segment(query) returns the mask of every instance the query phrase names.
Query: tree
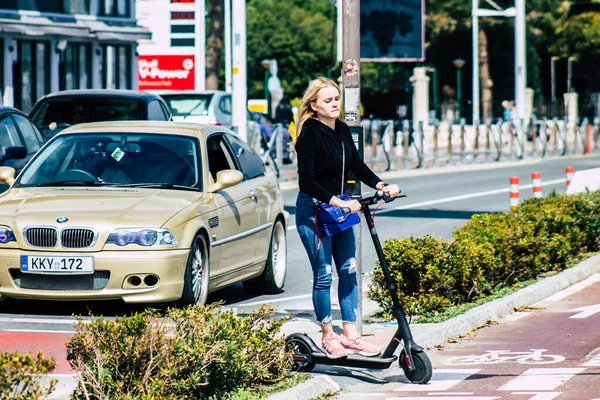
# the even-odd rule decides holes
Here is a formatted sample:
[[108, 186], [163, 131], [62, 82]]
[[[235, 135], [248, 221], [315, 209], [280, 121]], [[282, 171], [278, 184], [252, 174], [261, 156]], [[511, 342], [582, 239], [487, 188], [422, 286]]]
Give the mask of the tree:
[[[326, 76], [328, 70], [334, 62], [331, 57], [331, 42], [332, 38], [333, 8], [327, 0], [301, 2], [296, 0], [249, 0], [247, 4], [247, 57], [248, 79], [248, 96], [261, 98], [264, 94], [264, 69], [260, 62], [265, 59], [276, 59], [278, 63], [278, 75], [285, 93], [289, 93], [291, 97], [300, 96], [310, 80], [318, 76]], [[323, 10], [327, 10], [322, 3], [329, 3], [330, 16], [303, 7], [313, 6]], [[301, 7], [297, 3], [308, 3]]]

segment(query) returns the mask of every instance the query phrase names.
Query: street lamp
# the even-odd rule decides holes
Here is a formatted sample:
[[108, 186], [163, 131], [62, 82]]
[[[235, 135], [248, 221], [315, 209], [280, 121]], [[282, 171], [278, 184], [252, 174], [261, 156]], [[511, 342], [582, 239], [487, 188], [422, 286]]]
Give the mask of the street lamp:
[[264, 78], [264, 95], [267, 106], [267, 114], [270, 115], [270, 96], [268, 88], [268, 81], [270, 77], [270, 72], [271, 60], [267, 59], [265, 59], [261, 61], [261, 66], [265, 69]]
[[457, 102], [458, 118], [459, 122], [462, 116], [461, 110], [462, 100], [462, 68], [465, 64], [465, 60], [461, 58], [453, 59], [453, 63], [457, 70]]

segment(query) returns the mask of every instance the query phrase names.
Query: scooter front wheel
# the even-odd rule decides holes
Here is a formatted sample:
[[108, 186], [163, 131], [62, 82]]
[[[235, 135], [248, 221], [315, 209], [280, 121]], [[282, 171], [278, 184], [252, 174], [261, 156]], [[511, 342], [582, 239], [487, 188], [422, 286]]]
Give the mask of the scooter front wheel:
[[428, 383], [432, 376], [432, 370], [433, 370], [431, 362], [427, 355], [423, 352], [413, 352], [412, 356], [414, 364], [414, 369], [411, 371], [408, 367], [406, 359], [406, 354], [404, 350], [402, 350], [399, 359], [399, 363], [404, 372], [406, 377], [413, 383], [418, 384], [424, 384]]
[[286, 338], [286, 348], [292, 352], [291, 369], [296, 372], [309, 372], [315, 367], [315, 363], [309, 360], [312, 359], [310, 347], [303, 341], [297, 338]]

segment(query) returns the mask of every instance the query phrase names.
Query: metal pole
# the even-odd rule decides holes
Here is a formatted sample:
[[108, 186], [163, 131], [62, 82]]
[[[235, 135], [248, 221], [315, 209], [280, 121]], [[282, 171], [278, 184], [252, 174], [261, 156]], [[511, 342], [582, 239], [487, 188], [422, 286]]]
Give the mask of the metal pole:
[[556, 68], [555, 64], [558, 57], [552, 56], [554, 57], [551, 57], [550, 69], [551, 79], [551, 102], [553, 106], [556, 100]]
[[473, 66], [472, 71], [472, 88], [473, 92], [472, 97], [472, 101], [473, 105], [472, 114], [473, 121], [479, 121], [480, 109], [480, 88], [479, 65], [479, 20], [477, 16], [479, 0], [472, 0], [472, 25], [473, 23], [472, 32], [472, 50]]
[[457, 70], [457, 100], [458, 114], [458, 118], [459, 122], [462, 117], [462, 67], [458, 67]]
[[[341, 9], [337, 10], [342, 13], [342, 56], [343, 60], [342, 67], [343, 101], [344, 99], [343, 116], [344, 121], [350, 126], [360, 126], [360, 0], [341, 0]], [[357, 235], [357, 251], [356, 258], [357, 262], [356, 271], [358, 286], [358, 302], [356, 327], [359, 333], [362, 334], [362, 231], [361, 223], [359, 224], [356, 231]], [[361, 184], [358, 180], [352, 194], [361, 195]], [[355, 66], [349, 69], [348, 66]]]
[[232, 73], [232, 124], [236, 130], [239, 138], [247, 142], [247, 129], [246, 125], [247, 107], [247, 85], [246, 52], [246, 5], [245, 0], [232, 0], [232, 28], [233, 32]]
[[522, 119], [526, 118], [526, 102], [525, 98], [526, 78], [526, 41], [525, 8], [525, 0], [515, 0], [516, 13], [515, 20], [515, 85], [516, 119]]
[[226, 92], [231, 93], [232, 91], [232, 74], [231, 33], [231, 0], [224, 0], [224, 36], [225, 44], [224, 42], [225, 58], [225, 88]]
[[200, 91], [205, 90], [205, 40], [205, 1], [202, 0], [197, 1], [196, 16], [196, 35], [195, 42], [196, 40], [195, 53], [195, 90]]
[[572, 91], [573, 70], [573, 57], [569, 57], [568, 59], [567, 68], [567, 93], [571, 93]]

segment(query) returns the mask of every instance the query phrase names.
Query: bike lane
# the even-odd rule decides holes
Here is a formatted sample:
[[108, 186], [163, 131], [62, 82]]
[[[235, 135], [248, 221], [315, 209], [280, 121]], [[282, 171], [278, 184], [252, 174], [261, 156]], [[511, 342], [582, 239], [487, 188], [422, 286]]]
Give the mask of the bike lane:
[[[600, 400], [600, 274], [597, 274], [536, 304], [514, 313], [498, 322], [492, 322], [453, 343], [446, 343], [443, 347], [427, 350], [434, 368], [432, 381], [426, 385], [411, 385], [404, 376], [386, 377], [386, 383], [373, 390], [339, 394], [336, 399], [368, 398], [387, 399], [410, 399], [513, 400]], [[395, 374], [402, 374], [401, 369]]]

